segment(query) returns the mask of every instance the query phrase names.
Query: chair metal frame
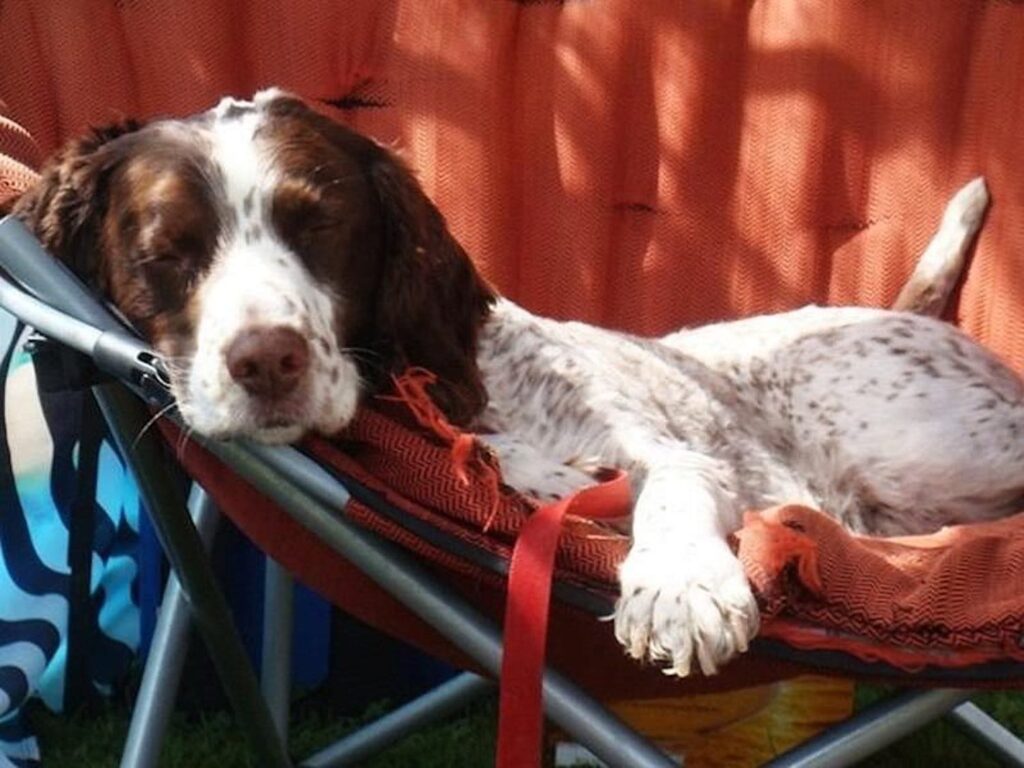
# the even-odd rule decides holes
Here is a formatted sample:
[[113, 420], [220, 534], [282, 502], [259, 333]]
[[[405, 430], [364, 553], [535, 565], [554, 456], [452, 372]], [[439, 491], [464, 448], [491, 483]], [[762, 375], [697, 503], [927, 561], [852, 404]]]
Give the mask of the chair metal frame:
[[[287, 674], [291, 579], [279, 568], [269, 568], [263, 690], [252, 670], [205, 551], [218, 519], [212, 501], [198, 488], [188, 504], [168, 478], [157, 436], [148, 432], [137, 438], [150, 416], [147, 406], [168, 404], [166, 378], [157, 356], [125, 328], [64, 266], [48, 255], [19, 221], [7, 216], [0, 225], [0, 306], [45, 336], [90, 357], [95, 365], [121, 382], [97, 385], [91, 390], [132, 472], [172, 569], [121, 766], [155, 766], [181, 672], [189, 622], [193, 620], [207, 648], [242, 730], [263, 766], [292, 766], [286, 747], [289, 682]], [[501, 628], [424, 569], [409, 553], [335, 513], [348, 502], [349, 492], [337, 479], [296, 449], [199, 439], [199, 443], [331, 548], [445, 637], [492, 678], [498, 679], [502, 647]], [[848, 766], [925, 724], [948, 713], [971, 735], [1009, 764], [1024, 766], [1024, 743], [967, 701], [972, 693], [964, 688], [909, 691], [879, 703], [771, 761], [773, 767]], [[542, 676], [545, 715], [607, 765], [665, 768], [676, 763], [550, 665]], [[463, 674], [299, 764], [313, 768], [355, 764], [409, 732], [444, 717], [467, 702], [494, 691], [494, 683], [471, 673]]]

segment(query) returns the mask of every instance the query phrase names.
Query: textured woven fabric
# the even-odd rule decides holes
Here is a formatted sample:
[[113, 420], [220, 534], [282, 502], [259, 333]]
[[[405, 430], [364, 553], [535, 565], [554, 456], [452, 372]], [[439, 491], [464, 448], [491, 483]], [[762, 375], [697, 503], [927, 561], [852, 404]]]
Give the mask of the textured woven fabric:
[[[458, 666], [472, 669], [476, 666], [441, 635], [403, 607], [347, 561], [336, 556], [324, 542], [305, 529], [191, 441], [174, 455], [213, 497], [221, 510], [270, 556], [296, 574], [299, 579], [359, 619]], [[547, 654], [550, 662], [594, 695], [620, 699], [679, 695], [681, 683], [652, 667], [640, 667], [622, 653], [610, 631], [595, 631], [594, 615], [555, 600], [551, 616]], [[453, 546], [437, 546], [432, 524], [428, 540], [415, 532], [408, 520], [396, 524], [385, 515], [354, 502], [338, 512], [414, 552], [428, 570], [498, 624], [504, 611], [504, 576], [456, 553]], [[408, 487], [416, 493], [431, 482], [429, 476], [450, 474], [450, 451], [444, 450], [444, 461], [434, 466], [414, 459], [411, 465], [422, 468], [396, 487], [384, 487], [347, 455], [339, 452], [329, 443], [314, 441], [305, 447], [328, 466], [363, 482], [414, 519], [438, 520], [438, 516], [401, 494]], [[692, 692], [724, 691], [788, 678], [809, 671], [804, 665], [748, 655], [729, 665], [716, 677], [688, 680], [686, 690]], [[484, 549], [506, 557], [509, 547], [495, 537], [478, 537], [480, 522], [489, 518], [494, 507], [485, 492], [474, 490], [475, 482], [461, 493], [487, 499], [485, 504], [458, 507], [459, 516], [446, 520], [445, 530], [459, 539], [481, 543]], [[423, 435], [393, 422], [390, 427], [378, 422], [375, 438], [414, 452], [423, 445]], [[170, 445], [181, 445], [180, 436], [169, 423], [159, 423]], [[608, 599], [613, 598], [614, 585], [588, 583], [589, 588]], [[353, 431], [371, 417], [365, 408]], [[560, 551], [565, 551], [568, 530], [560, 539]], [[358, 454], [362, 448], [349, 442], [345, 447]], [[510, 498], [506, 513], [517, 503]], [[518, 527], [523, 517], [509, 523]]]
[[[421, 429], [393, 409], [386, 413], [367, 407], [345, 433], [346, 440], [340, 447], [322, 439], [308, 442], [313, 453], [327, 465], [338, 468], [372, 488], [395, 499], [397, 504], [441, 531], [507, 559], [519, 530], [535, 506], [532, 501], [491, 484], [482, 472], [471, 473], [468, 486], [461, 483], [452, 465], [451, 446]], [[606, 591], [615, 584], [615, 568], [627, 551], [628, 538], [606, 524], [569, 516], [556, 558], [556, 577]], [[353, 504], [352, 514], [368, 527], [386, 532], [387, 521], [361, 505]]]
[[[994, 199], [952, 319], [1019, 369], [1024, 366], [1024, 175], [1019, 172], [1020, 127], [1024, 122], [1024, 5], [1012, 2], [938, 3], [922, 0], [768, 3], [636, 1], [482, 2], [475, 0], [217, 1], [183, 4], [98, 1], [94, 3], [0, 3], [0, 97], [5, 115], [26, 128], [44, 154], [91, 123], [202, 109], [226, 92], [241, 95], [275, 83], [319, 101], [330, 114], [401, 149], [484, 273], [506, 293], [535, 311], [652, 334], [690, 323], [817, 303], [887, 305], [899, 290], [952, 192], [973, 175], [985, 174]], [[814, 549], [831, 602], [809, 601], [791, 579], [792, 536], [775, 550], [768, 539], [744, 537], [745, 557], [772, 615], [844, 628], [819, 635], [863, 637], [915, 647], [913, 622], [867, 621], [860, 601], [903, 594], [852, 578], [862, 567], [901, 580], [902, 558], [841, 536], [810, 512], [800, 511], [801, 524], [821, 538], [797, 546], [799, 553]], [[490, 486], [466, 489], [449, 477], [428, 438], [374, 425], [376, 415], [360, 420], [367, 442], [356, 447], [357, 463], [321, 443], [315, 446], [325, 459], [343, 461], [436, 527], [504, 554], [530, 505], [519, 499], [487, 497]], [[936, 572], [933, 588], [910, 594], [925, 613], [967, 585], [979, 586], [963, 610], [989, 600], [1008, 617], [1021, 609], [975, 581], [984, 573], [1004, 584], [1020, 581], [1022, 566], [1011, 556], [999, 572], [957, 553], [960, 542], [978, 541], [958, 532], [946, 555], [929, 559]], [[625, 542], [583, 526], [563, 540], [558, 575], [607, 591]], [[480, 585], [497, 579], [355, 504], [349, 513]], [[287, 524], [254, 506], [235, 519], [268, 549], [286, 547]], [[35, 163], [35, 149], [8, 123], [0, 123], [0, 149], [17, 145], [25, 163]], [[351, 570], [322, 558], [333, 574], [305, 574], [339, 600], [353, 595], [331, 580]], [[839, 592], [843, 573], [857, 594]], [[773, 577], [762, 581], [752, 557]], [[362, 601], [367, 616], [384, 608]], [[893, 617], [894, 603], [873, 606]], [[194, 471], [217, 481], [199, 462]], [[970, 636], [962, 620], [949, 626]]]
[[[755, 587], [764, 613], [763, 636], [779, 638], [799, 647], [842, 650], [866, 660], [880, 660], [910, 670], [928, 666], [956, 667], [1002, 659], [1024, 660], [1024, 589], [1024, 514], [989, 523], [950, 527], [932, 535], [886, 539], [856, 536], [819, 511], [794, 505], [748, 514], [736, 538], [741, 559]], [[325, 441], [312, 441], [309, 448], [321, 461], [390, 495], [392, 502], [439, 530], [507, 559], [511, 543], [532, 507], [530, 502], [509, 492], [496, 492], [482, 472], [470, 476], [469, 486], [459, 483], [451, 461], [451, 447], [395, 414], [390, 417], [367, 407], [346, 435], [348, 442], [344, 454]], [[576, 519], [559, 540], [557, 577], [615, 597], [615, 567], [624, 555], [629, 541], [619, 533], [595, 521]], [[386, 536], [396, 527], [369, 509], [352, 509], [352, 516]], [[467, 567], [455, 554], [426, 551], [424, 555], [447, 567]], [[405, 545], [418, 550], [415, 539], [406, 533]]]
[[[924, 667], [959, 668], [985, 662], [1024, 659], [1019, 643], [1024, 613], [1024, 514], [991, 523], [949, 528], [932, 535], [884, 539], [854, 536], [818, 510], [789, 506], [748, 514], [736, 537], [740, 556], [756, 590], [764, 614], [761, 635], [782, 640], [798, 648], [843, 651], [865, 661], [882, 661], [910, 672]], [[418, 427], [394, 407], [364, 409], [341, 441], [309, 440], [304, 447], [324, 465], [374, 491], [402, 512], [401, 520], [353, 501], [345, 510], [346, 517], [417, 553], [462, 589], [498, 613], [504, 577], [437, 538], [437, 531], [478, 553], [490, 553], [507, 562], [515, 536], [534, 507], [530, 501], [490, 484], [484, 471], [470, 472], [468, 486], [461, 483], [451, 461], [452, 447]], [[288, 518], [227, 472], [199, 447], [189, 443], [177, 456], [210, 491], [228, 514], [277, 560], [295, 569], [302, 578], [365, 620], [450, 653], [428, 629], [405, 627], [387, 601], [373, 605], [366, 592], [338, 577], [337, 559], [305, 531], [289, 530]], [[578, 518], [568, 524], [559, 541], [556, 576], [612, 601], [616, 595], [615, 567], [627, 549], [626, 537], [593, 521]], [[716, 684], [785, 675], [792, 669], [752, 661]], [[566, 669], [585, 673], [587, 654], [576, 633], [567, 637], [575, 651], [562, 659]], [[620, 669], [612, 681], [594, 682], [597, 690], [621, 692], [623, 676]], [[661, 690], [657, 680], [633, 681], [633, 695]], [[559, 619], [578, 629], [580, 619], [565, 605], [555, 607]], [[178, 435], [166, 425], [170, 444], [179, 445]], [[1005, 685], [1024, 683], [1022, 677], [1005, 677]], [[560, 641], [556, 622], [552, 642]], [[610, 631], [594, 634], [610, 640]], [[426, 535], [416, 528], [426, 522]]]
[[275, 83], [322, 102], [334, 115], [402, 150], [472, 256], [497, 286], [532, 310], [651, 333], [690, 323], [817, 302], [886, 305], [893, 299], [952, 192], [973, 175], [986, 174], [995, 200], [964, 288], [958, 316], [967, 330], [1017, 363], [1024, 361], [1024, 281], [1020, 277], [1024, 238], [1024, 176], [1019, 171], [1020, 127], [1024, 122], [1024, 6], [1011, 2], [938, 3], [928, 0], [811, 3], [651, 0], [536, 2], [460, 0], [206, 0], [194, 3], [80, 1], [0, 3], [0, 101], [46, 152], [92, 123], [203, 109], [225, 93], [243, 95]]
[[868, 660], [882, 660], [910, 671], [929, 665], [959, 667], [996, 659], [1024, 660], [1024, 595], [1024, 514], [990, 523], [951, 527], [930, 535], [884, 540], [855, 536], [821, 513], [803, 507], [788, 506], [748, 515], [739, 536], [739, 555], [757, 591], [764, 616], [763, 636], [775, 637], [801, 648], [842, 650]]
[[2, 115], [3, 105], [0, 101], [0, 205], [13, 198], [36, 179], [37, 175], [33, 169], [38, 166], [40, 159], [38, 149], [28, 132], [15, 122]]

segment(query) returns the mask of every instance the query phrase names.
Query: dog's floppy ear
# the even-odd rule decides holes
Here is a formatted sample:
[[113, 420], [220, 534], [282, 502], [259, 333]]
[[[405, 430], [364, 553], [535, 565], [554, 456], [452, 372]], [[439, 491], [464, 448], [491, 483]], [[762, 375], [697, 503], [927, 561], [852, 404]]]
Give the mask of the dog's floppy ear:
[[389, 150], [321, 114], [292, 94], [273, 89], [255, 95], [254, 101], [274, 116], [304, 119], [338, 150], [358, 163], [375, 199], [379, 232], [378, 279], [368, 316], [363, 319], [354, 343], [373, 352], [375, 365], [365, 372], [372, 381], [382, 372], [399, 374], [407, 367], [422, 367], [437, 375], [429, 393], [453, 423], [465, 425], [486, 405], [486, 395], [476, 361], [478, 332], [495, 297], [448, 229], [443, 217], [421, 188], [411, 171]]
[[430, 394], [451, 420], [458, 425], [468, 423], [486, 405], [486, 394], [476, 361], [478, 333], [495, 298], [463, 249], [450, 233], [443, 218], [407, 167], [389, 151], [377, 146], [368, 174], [380, 204], [382, 220], [382, 268], [373, 319], [371, 348], [388, 358], [392, 371], [408, 365], [424, 367], [438, 376]]
[[107, 179], [123, 154], [112, 150], [111, 143], [123, 135], [137, 131], [141, 125], [135, 121], [125, 121], [113, 125], [94, 129], [84, 136], [70, 142], [45, 165], [38, 181], [13, 203], [12, 210], [34, 233], [49, 252], [64, 262], [83, 279], [101, 290], [103, 277], [99, 268], [99, 226], [106, 207]]

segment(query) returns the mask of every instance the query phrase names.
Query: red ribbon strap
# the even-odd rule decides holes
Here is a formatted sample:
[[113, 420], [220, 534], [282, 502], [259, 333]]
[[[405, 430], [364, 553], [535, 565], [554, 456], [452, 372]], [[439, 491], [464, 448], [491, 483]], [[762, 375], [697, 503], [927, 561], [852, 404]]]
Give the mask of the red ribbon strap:
[[499, 724], [496, 768], [527, 768], [540, 765], [543, 720], [542, 711], [542, 682], [552, 579], [558, 539], [566, 514], [593, 519], [622, 517], [629, 513], [632, 503], [629, 479], [625, 473], [619, 473], [612, 478], [535, 512], [523, 527], [515, 544], [510, 565], [504, 627], [504, 638], [499, 703]]

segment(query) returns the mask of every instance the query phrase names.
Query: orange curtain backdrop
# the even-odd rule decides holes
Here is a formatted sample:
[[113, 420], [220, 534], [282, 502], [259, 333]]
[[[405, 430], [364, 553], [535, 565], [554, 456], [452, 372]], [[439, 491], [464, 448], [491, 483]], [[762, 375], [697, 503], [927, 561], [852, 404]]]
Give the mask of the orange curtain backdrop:
[[142, 0], [20, 0], [0, 5], [0, 112], [30, 131], [43, 154], [88, 125], [122, 117], [185, 113], [207, 107], [224, 93], [242, 95], [274, 83], [327, 103], [336, 116], [403, 150], [483, 271], [508, 295], [539, 311], [653, 334], [704, 320], [793, 307], [809, 302], [887, 304], [895, 295], [953, 191], [976, 173], [987, 176], [995, 200], [963, 290], [958, 318], [967, 330], [1024, 369], [1024, 4], [1007, 0], [941, 2], [923, 0], [745, 2], [657, 0], [345, 0], [172, 1]]

